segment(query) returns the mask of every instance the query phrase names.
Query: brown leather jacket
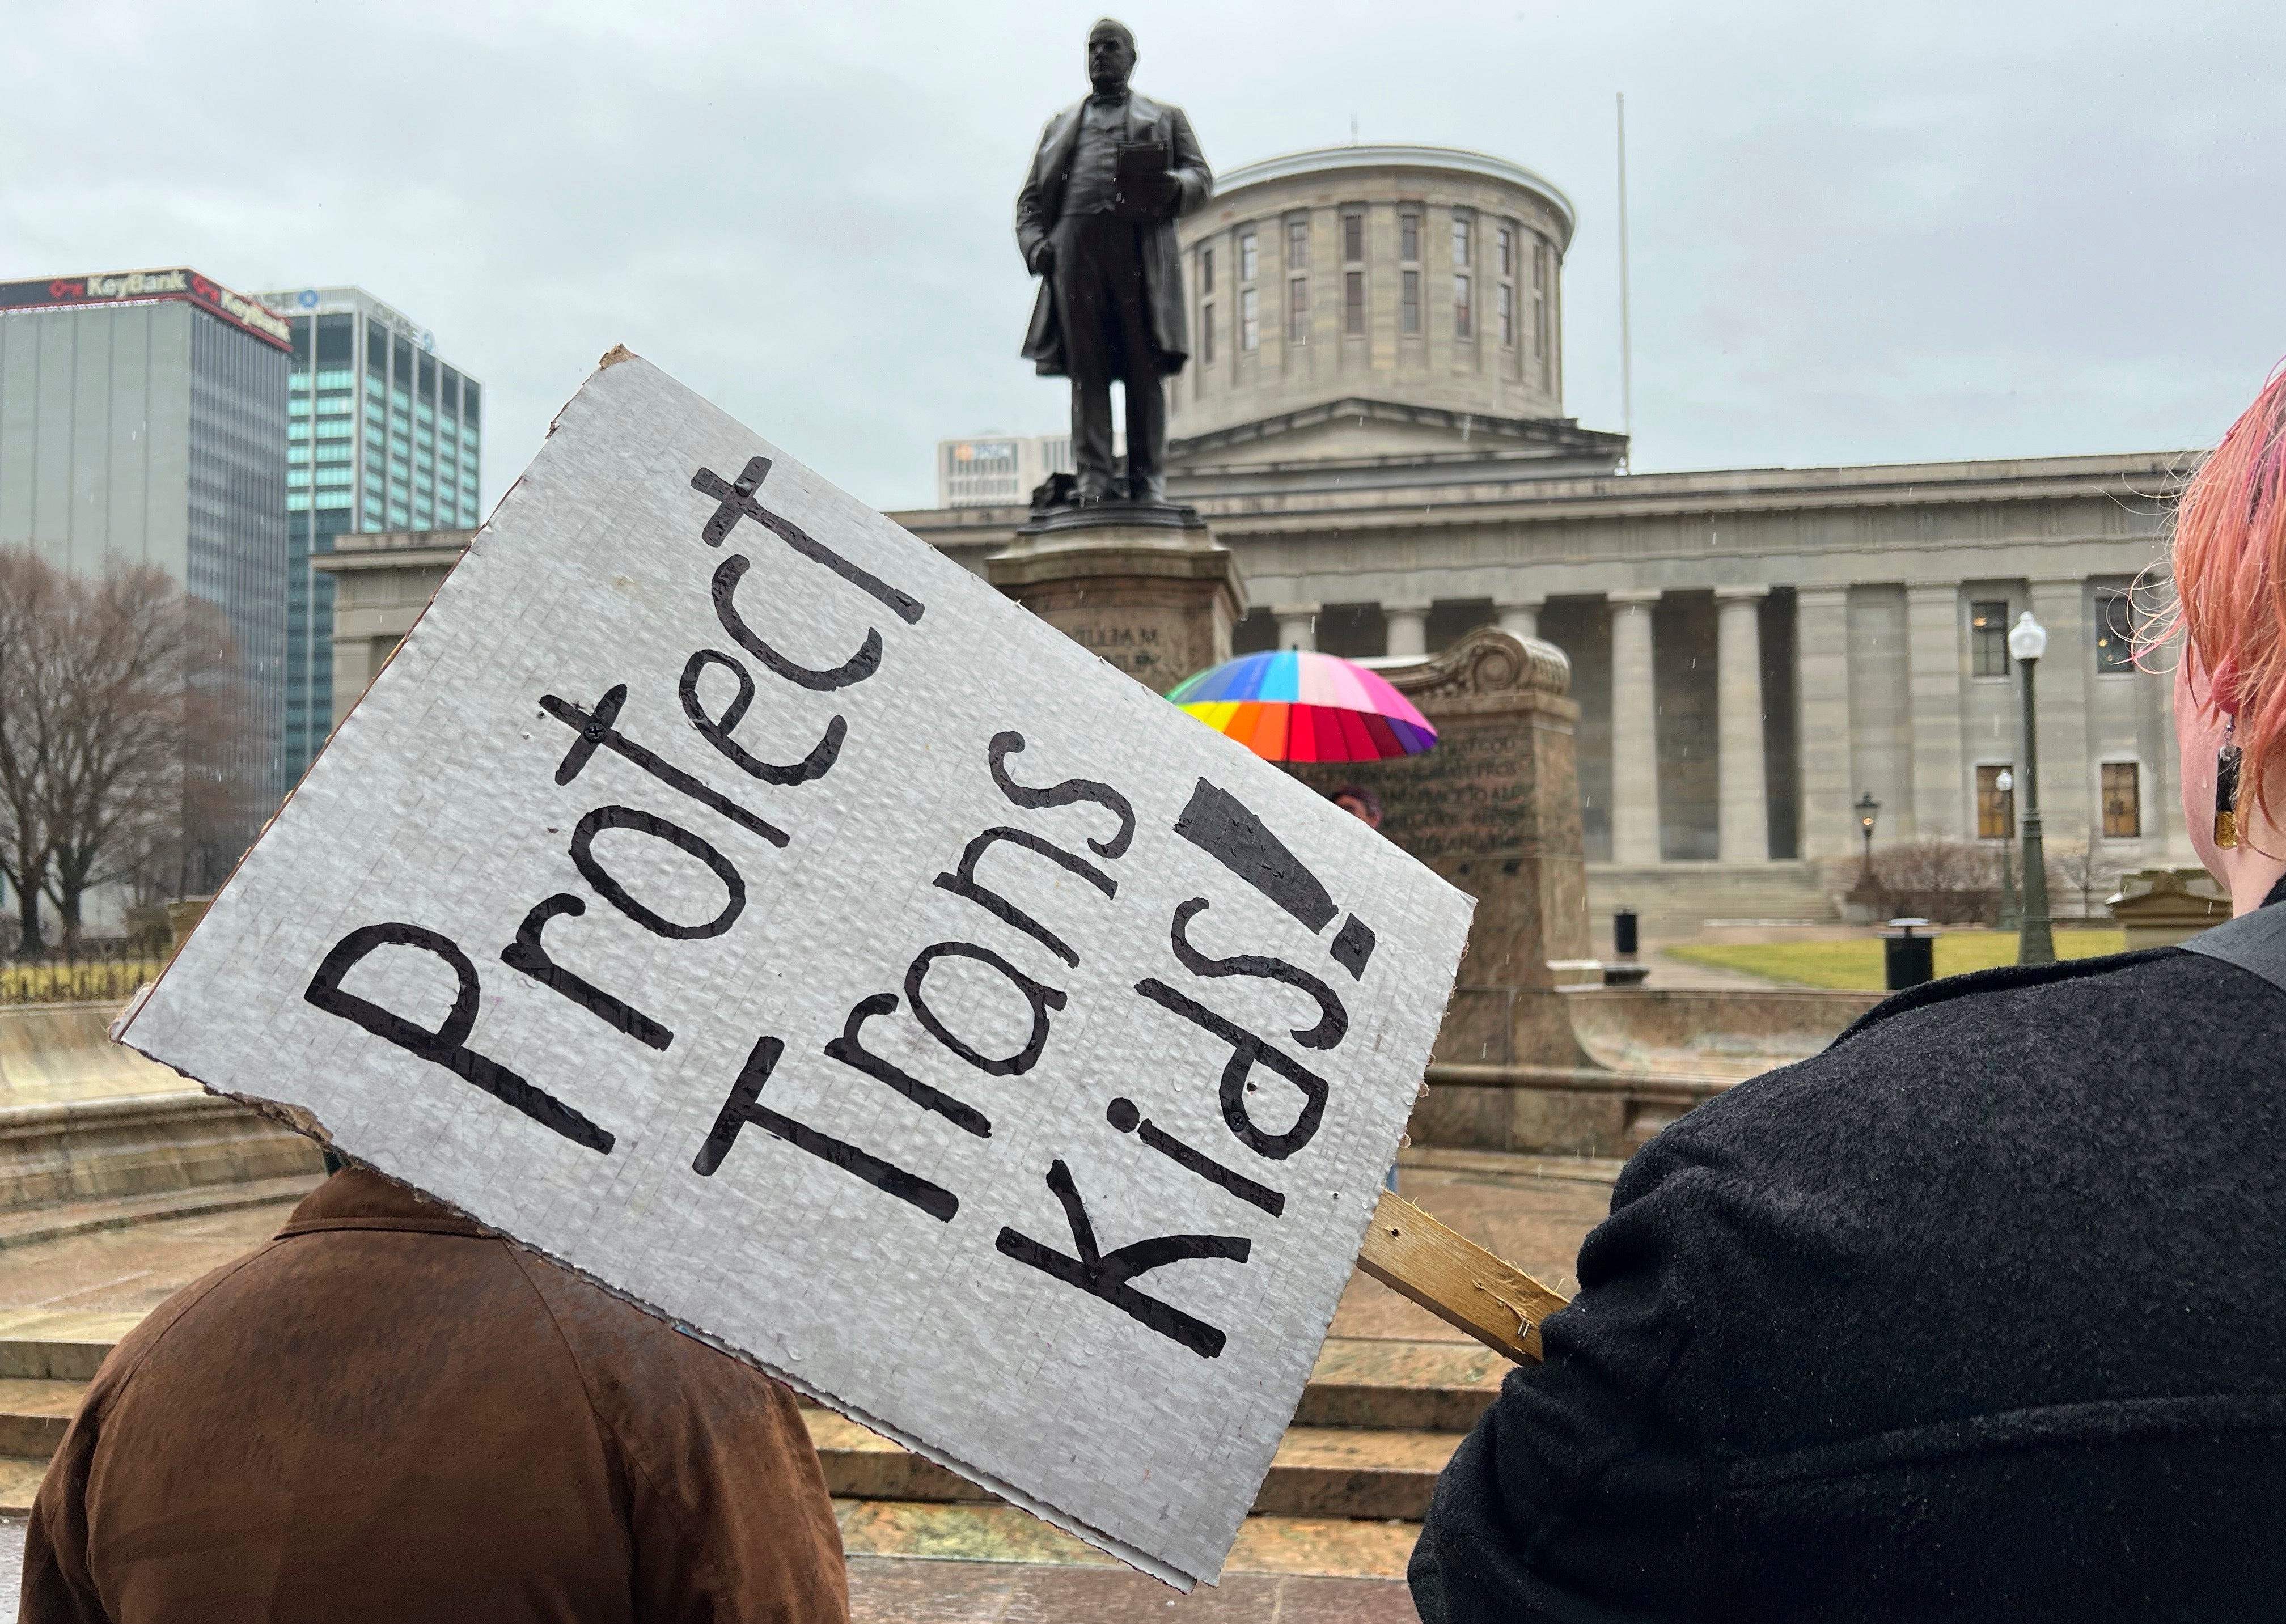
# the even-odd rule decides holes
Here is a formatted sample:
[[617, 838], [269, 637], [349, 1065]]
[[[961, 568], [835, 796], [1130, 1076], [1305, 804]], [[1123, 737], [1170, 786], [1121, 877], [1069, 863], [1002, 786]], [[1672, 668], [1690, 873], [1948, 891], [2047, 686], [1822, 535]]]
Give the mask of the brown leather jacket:
[[38, 1494], [28, 1534], [21, 1619], [34, 1621], [274, 1620], [633, 1623], [637, 1620], [846, 1620], [847, 1596], [838, 1532], [819, 1464], [793, 1399], [779, 1384], [417, 1194], [361, 1170], [337, 1173], [303, 1202], [276, 1240], [170, 1297], [116, 1348], [101, 1369]]

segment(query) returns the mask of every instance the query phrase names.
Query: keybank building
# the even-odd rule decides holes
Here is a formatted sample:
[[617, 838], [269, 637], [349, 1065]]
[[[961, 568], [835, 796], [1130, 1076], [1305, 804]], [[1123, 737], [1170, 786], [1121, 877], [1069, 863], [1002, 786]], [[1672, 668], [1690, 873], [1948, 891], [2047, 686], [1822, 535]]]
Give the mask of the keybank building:
[[[261, 304], [188, 268], [47, 277], [0, 283], [0, 547], [27, 548], [59, 568], [92, 578], [121, 565], [155, 564], [225, 615], [248, 677], [256, 721], [236, 770], [263, 816], [283, 792], [282, 721], [288, 648], [285, 431], [290, 337], [286, 325]], [[253, 832], [249, 826], [189, 855], [183, 884], [192, 891], [217, 886]]]
[[288, 534], [282, 758], [286, 783], [296, 782], [327, 739], [333, 713], [334, 577], [311, 569], [311, 558], [331, 552], [343, 533], [472, 529], [477, 524], [482, 386], [436, 356], [432, 334], [359, 288], [321, 288], [257, 296], [289, 333], [292, 359], [281, 443], [286, 461], [284, 509]]

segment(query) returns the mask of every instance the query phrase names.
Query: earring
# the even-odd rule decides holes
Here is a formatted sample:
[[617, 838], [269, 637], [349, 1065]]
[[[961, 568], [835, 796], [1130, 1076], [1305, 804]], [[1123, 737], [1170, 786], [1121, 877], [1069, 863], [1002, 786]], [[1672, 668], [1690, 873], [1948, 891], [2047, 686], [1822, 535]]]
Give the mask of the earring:
[[2226, 718], [2226, 738], [2219, 752], [2216, 768], [2215, 812], [2212, 836], [2217, 848], [2235, 848], [2239, 842], [2236, 807], [2242, 757], [2242, 748], [2234, 741], [2235, 718]]

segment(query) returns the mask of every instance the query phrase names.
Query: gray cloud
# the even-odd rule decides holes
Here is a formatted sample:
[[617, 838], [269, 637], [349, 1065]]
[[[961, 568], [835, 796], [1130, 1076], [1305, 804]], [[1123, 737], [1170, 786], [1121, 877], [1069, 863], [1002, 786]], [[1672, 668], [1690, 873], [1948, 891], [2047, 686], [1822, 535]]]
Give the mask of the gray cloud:
[[[188, 262], [239, 288], [357, 281], [436, 330], [440, 351], [490, 385], [486, 495], [496, 497], [601, 351], [625, 341], [868, 499], [888, 508], [929, 501], [933, 441], [974, 430], [1053, 428], [1063, 397], [1015, 356], [1031, 293], [1009, 240], [1012, 196], [1042, 120], [1084, 91], [1079, 50], [1100, 4], [796, 6], [245, 0], [199, 7], [119, 0], [14, 17], [0, 72], [0, 278]], [[1567, 189], [1582, 217], [1566, 273], [1567, 408], [1595, 427], [1620, 425], [1612, 91], [1629, 94], [1638, 467], [1682, 468], [2164, 448], [2211, 441], [2286, 349], [2286, 221], [2272, 201], [2286, 108], [2274, 90], [2286, 16], [2256, 6], [1951, 4], [1872, 11], [1828, 5], [1371, 5], [1131, 7], [1144, 89], [1187, 106], [1217, 166], [1347, 139], [1353, 113], [1366, 138], [1471, 146], [1520, 160]]]

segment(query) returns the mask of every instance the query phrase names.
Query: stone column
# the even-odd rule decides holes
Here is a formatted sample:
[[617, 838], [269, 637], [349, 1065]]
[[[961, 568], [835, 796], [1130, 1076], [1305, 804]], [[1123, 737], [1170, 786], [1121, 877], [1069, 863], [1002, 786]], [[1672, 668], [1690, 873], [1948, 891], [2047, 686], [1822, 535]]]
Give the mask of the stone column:
[[1495, 611], [1500, 629], [1521, 639], [1537, 639], [1537, 618], [1543, 603], [1541, 600], [1521, 600], [1495, 603]]
[[1662, 595], [1653, 590], [1609, 594], [1612, 622], [1612, 825], [1615, 863], [1648, 865], [1661, 861], [1655, 693], [1651, 625], [1652, 609]]
[[1383, 604], [1387, 630], [1385, 652], [1391, 658], [1421, 658], [1426, 655], [1427, 621], [1431, 606], [1425, 603]]
[[2097, 777], [2089, 749], [2089, 685], [2093, 679], [2092, 614], [2083, 578], [2031, 579], [2030, 609], [2048, 633], [2048, 643], [2038, 670], [2038, 715], [2041, 804], [2047, 837], [2081, 841], [2101, 825], [2095, 809]]
[[1271, 608], [1278, 627], [1278, 647], [1286, 650], [1315, 650], [1315, 622], [1322, 607], [1318, 603], [1274, 604]]
[[1714, 592], [1718, 618], [1717, 664], [1719, 819], [1719, 855], [1725, 863], [1769, 862], [1768, 786], [1765, 766], [1760, 611], [1768, 591], [1761, 587], [1720, 587]]
[[1911, 765], [1912, 834], [1919, 840], [1960, 840], [1969, 835], [1967, 814], [1969, 796], [1963, 763], [1961, 726], [1964, 641], [1959, 583], [1908, 583], [1906, 589], [1906, 644], [1912, 751]]
[[1804, 586], [1796, 589], [1796, 690], [1798, 698], [1802, 808], [1800, 851], [1804, 858], [1831, 858], [1853, 855], [1859, 846], [1852, 808], [1856, 791], [1851, 783], [1851, 723], [1849, 680], [1848, 590], [1847, 586]]

